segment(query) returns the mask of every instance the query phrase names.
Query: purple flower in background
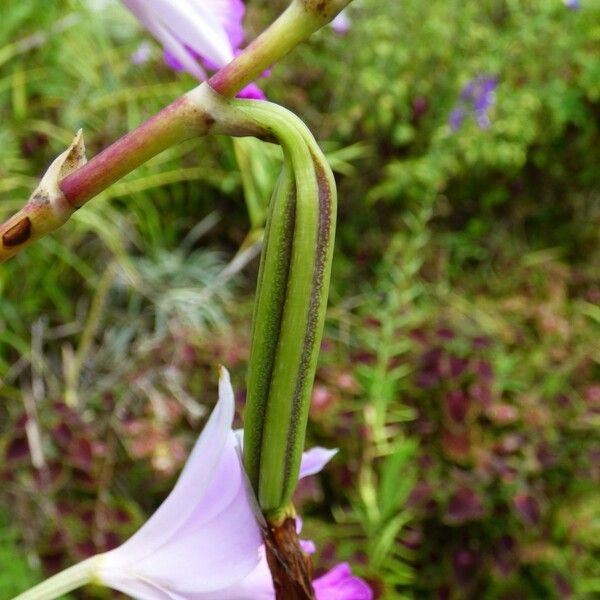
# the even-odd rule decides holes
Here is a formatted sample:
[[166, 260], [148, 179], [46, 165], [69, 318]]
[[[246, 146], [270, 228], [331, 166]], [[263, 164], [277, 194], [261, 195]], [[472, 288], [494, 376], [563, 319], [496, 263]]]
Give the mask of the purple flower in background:
[[454, 573], [457, 580], [460, 585], [464, 586], [470, 583], [476, 574], [478, 566], [478, 557], [476, 553], [469, 549], [463, 548], [454, 552], [452, 559]]
[[[234, 413], [234, 397], [227, 371], [222, 368], [219, 384], [219, 400], [171, 494], [139, 531], [121, 546], [101, 556], [96, 578], [100, 583], [142, 600], [274, 600], [275, 594], [256, 512], [256, 503], [248, 486], [241, 459], [241, 433], [231, 430]], [[348, 565], [342, 564], [314, 582], [318, 600], [372, 600], [371, 590], [364, 581], [352, 575]], [[336, 452], [321, 448], [315, 448], [303, 455], [300, 477], [318, 473]], [[314, 550], [314, 545], [306, 543], [307, 550]]]
[[346, 10], [342, 10], [331, 22], [330, 25], [334, 30], [337, 33], [342, 35], [347, 33], [350, 29], [351, 25], [351, 20], [348, 15]]
[[462, 486], [455, 491], [449, 499], [444, 520], [448, 524], [460, 524], [482, 519], [486, 513], [480, 498], [476, 492], [467, 486]]
[[532, 496], [522, 493], [518, 493], [514, 496], [513, 501], [514, 505], [518, 514], [525, 523], [530, 526], [534, 526], [539, 523], [541, 516], [541, 508], [539, 502]]
[[473, 106], [475, 113], [475, 119], [480, 128], [486, 128], [490, 126], [489, 111], [491, 107], [495, 102], [495, 90], [497, 86], [497, 81], [495, 77], [483, 77], [478, 81], [478, 85], [473, 89], [472, 96]]
[[462, 125], [466, 116], [466, 109], [464, 105], [460, 104], [453, 109], [450, 115], [449, 119], [449, 123], [452, 131], [457, 131]]
[[148, 41], [143, 41], [131, 55], [131, 62], [135, 65], [141, 65], [145, 63], [150, 59], [152, 52], [151, 46]]
[[495, 102], [495, 92], [497, 85], [497, 78], [489, 75], [480, 75], [469, 82], [463, 89], [456, 105], [452, 111], [449, 118], [449, 123], [452, 131], [457, 131], [462, 125], [468, 113], [472, 111], [475, 120], [478, 126], [482, 129], [487, 129], [490, 125], [489, 111]]
[[571, 10], [576, 10], [580, 8], [581, 4], [580, 0], [564, 0], [564, 2], [565, 6]]
[[[140, 22], [163, 46], [165, 61], [174, 70], [187, 72], [202, 81], [207, 79], [206, 69], [217, 70], [229, 63], [238, 52], [245, 36], [242, 24], [245, 8], [242, 0], [122, 0], [124, 4], [136, 17]], [[242, 97], [264, 99], [264, 93], [254, 84], [250, 84], [238, 95]]]

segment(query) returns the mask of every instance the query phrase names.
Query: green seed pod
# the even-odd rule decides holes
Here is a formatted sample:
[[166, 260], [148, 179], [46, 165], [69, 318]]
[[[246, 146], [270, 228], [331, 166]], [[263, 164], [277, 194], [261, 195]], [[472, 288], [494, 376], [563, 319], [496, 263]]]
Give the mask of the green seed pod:
[[291, 500], [298, 478], [306, 430], [311, 393], [322, 334], [329, 286], [336, 216], [336, 190], [333, 175], [322, 152], [308, 129], [300, 119], [282, 107], [263, 101], [225, 100], [207, 88], [202, 87], [206, 108], [214, 119], [213, 132], [234, 135], [257, 135], [278, 141], [284, 150], [284, 167], [272, 197], [265, 232], [265, 240], [261, 257], [253, 322], [251, 354], [248, 374], [244, 442], [244, 463], [261, 508], [271, 523], [277, 523], [289, 512]]
[[[258, 278], [252, 329], [252, 341], [247, 382], [249, 400], [246, 405], [245, 420], [245, 442], [244, 451], [246, 471], [258, 495], [263, 429], [255, 426], [265, 421], [274, 365], [284, 308], [292, 249], [296, 204], [296, 185], [293, 171], [288, 157], [286, 155], [282, 172], [272, 196], [265, 228], [264, 239]], [[251, 430], [257, 437], [248, 443], [247, 436]]]
[[334, 178], [324, 156], [306, 126], [289, 111], [270, 103], [235, 100], [230, 103], [242, 122], [256, 122], [281, 143], [285, 156], [284, 168], [272, 198], [266, 229], [255, 307], [245, 420], [244, 459], [246, 468], [262, 509], [272, 520], [283, 514], [289, 504], [297, 482], [304, 443], [310, 398], [322, 333], [329, 286], [336, 213], [336, 194]]

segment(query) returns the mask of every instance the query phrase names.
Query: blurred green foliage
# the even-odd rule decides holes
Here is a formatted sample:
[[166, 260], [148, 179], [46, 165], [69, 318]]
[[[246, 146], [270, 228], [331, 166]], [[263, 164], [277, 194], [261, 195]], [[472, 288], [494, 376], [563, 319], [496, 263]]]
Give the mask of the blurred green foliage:
[[[586, 0], [574, 11], [561, 0], [404, 1], [355, 0], [350, 9], [352, 29], [341, 37], [327, 28], [284, 60], [262, 84], [270, 98], [294, 109], [318, 135], [339, 176], [340, 200], [338, 236], [329, 315], [311, 412], [310, 441], [342, 450], [322, 477], [302, 482], [295, 501], [306, 519], [305, 535], [318, 541], [317, 569], [348, 559], [382, 598], [499, 599], [592, 598], [600, 594], [600, 278], [600, 151], [597, 143], [600, 112], [600, 3]], [[205, 139], [185, 143], [150, 161], [77, 212], [68, 225], [0, 268], [0, 503], [21, 539], [1, 538], [0, 598], [30, 584], [24, 562], [1, 563], [18, 545], [49, 572], [125, 540], [166, 495], [215, 397], [216, 363], [229, 365], [237, 389], [243, 388], [260, 230], [279, 155], [258, 142]], [[147, 62], [135, 65], [131, 57], [147, 38], [116, 1], [98, 11], [82, 0], [6, 3], [0, 23], [0, 213], [7, 215], [22, 204], [42, 171], [82, 126], [90, 156], [193, 85], [192, 79], [168, 71], [154, 42]], [[488, 128], [482, 130], [469, 114], [456, 132], [448, 121], [467, 82], [483, 74], [498, 80]], [[256, 34], [287, 2], [248, 1], [248, 28]]]
[[31, 586], [37, 582], [37, 578], [32, 575], [31, 568], [20, 552], [14, 532], [8, 528], [6, 515], [2, 514], [0, 517], [0, 588], [7, 598], [14, 596]]

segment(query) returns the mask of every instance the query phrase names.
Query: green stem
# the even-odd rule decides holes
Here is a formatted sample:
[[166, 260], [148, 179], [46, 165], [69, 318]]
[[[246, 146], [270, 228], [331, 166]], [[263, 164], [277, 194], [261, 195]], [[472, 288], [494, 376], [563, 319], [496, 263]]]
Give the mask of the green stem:
[[12, 599], [14, 600], [53, 600], [65, 594], [91, 582], [94, 578], [102, 555], [96, 555], [85, 560], [51, 577], [43, 582]]
[[[65, 205], [70, 206], [71, 212], [163, 150], [188, 138], [208, 134], [214, 118], [198, 100], [206, 97], [197, 92], [206, 86], [201, 86], [181, 97], [60, 181], [59, 185]], [[279, 18], [235, 59], [212, 77], [208, 83], [221, 96], [232, 97], [250, 82], [285, 55], [298, 44], [335, 17], [352, 0], [294, 0]], [[9, 258], [37, 239], [59, 228], [68, 217], [59, 222], [50, 215], [45, 225], [32, 227], [25, 210], [21, 209], [17, 215], [0, 225], [0, 262]], [[43, 205], [33, 207], [37, 214], [42, 212]]]
[[[166, 148], [188, 138], [206, 134], [210, 128], [210, 114], [208, 124], [203, 106], [188, 102], [193, 91], [174, 102], [136, 129], [119, 140], [61, 182], [61, 188], [72, 205], [78, 207], [123, 176]], [[230, 99], [249, 83], [258, 78], [260, 74], [286, 55], [296, 46], [335, 17], [352, 0], [293, 0], [289, 6], [267, 29], [230, 63], [215, 74], [207, 83], [220, 95]]]
[[229, 98], [233, 97], [245, 86], [255, 80], [266, 70], [287, 54], [297, 45], [306, 39], [324, 24], [318, 21], [307, 12], [301, 3], [296, 0], [284, 11], [276, 21], [247, 47], [240, 55], [214, 75], [209, 81], [209, 85], [221, 95]]

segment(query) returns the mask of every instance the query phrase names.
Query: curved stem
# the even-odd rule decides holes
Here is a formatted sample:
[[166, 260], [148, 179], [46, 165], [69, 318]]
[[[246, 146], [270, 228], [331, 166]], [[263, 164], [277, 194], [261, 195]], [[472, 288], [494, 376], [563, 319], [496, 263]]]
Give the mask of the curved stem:
[[294, 1], [290, 5], [271, 26], [257, 38], [240, 54], [230, 63], [224, 67], [209, 79], [209, 84], [216, 92], [225, 97], [232, 98], [245, 86], [256, 79], [276, 62], [291, 51], [294, 47], [307, 38], [317, 29], [321, 26], [314, 23], [312, 19], [308, 19], [305, 11], [299, 2]]
[[96, 555], [85, 560], [51, 577], [43, 582], [12, 599], [14, 600], [52, 600], [91, 582], [94, 578], [98, 564], [103, 555]]
[[[150, 158], [167, 148], [183, 140], [209, 133], [215, 124], [220, 123], [226, 116], [221, 107], [226, 102], [205, 82], [191, 91], [136, 129], [119, 140], [82, 166], [62, 175], [55, 172], [41, 194], [39, 187], [24, 207], [0, 226], [0, 262], [4, 261], [38, 239], [56, 230], [65, 223], [75, 210], [97, 194]], [[258, 126], [230, 127], [234, 135], [261, 135], [264, 130]], [[83, 155], [83, 144], [76, 146], [81, 140], [79, 133], [62, 162], [70, 164], [72, 154]]]
[[105, 149], [80, 168], [60, 181], [60, 188], [68, 201], [73, 207], [77, 208], [106, 188], [154, 156], [173, 145], [195, 136], [205, 134], [208, 130], [207, 116], [191, 104], [187, 94], [179, 98], [152, 117]]
[[[186, 139], [206, 134], [210, 131], [213, 119], [197, 101], [197, 91], [206, 86], [200, 86], [173, 102], [157, 114], [114, 143], [88, 162], [62, 179], [59, 184], [64, 204], [71, 207], [71, 212], [152, 157], [169, 147]], [[293, 0], [287, 10], [234, 60], [211, 78], [208, 83], [220, 96], [232, 97], [248, 83], [305, 39], [335, 17], [351, 0]], [[30, 215], [23, 209], [4, 223], [0, 224], [0, 262], [7, 260], [36, 239], [57, 229], [66, 221], [46, 223], [40, 230], [31, 226]], [[41, 212], [40, 207], [36, 205], [29, 208]], [[7, 243], [4, 237], [9, 234]]]
[[272, 25], [257, 38], [239, 55], [230, 63], [217, 72], [209, 81], [209, 85], [222, 96], [232, 98], [245, 86], [259, 77], [261, 73], [285, 56], [296, 46], [333, 19], [352, 0], [293, 0], [289, 6]]

